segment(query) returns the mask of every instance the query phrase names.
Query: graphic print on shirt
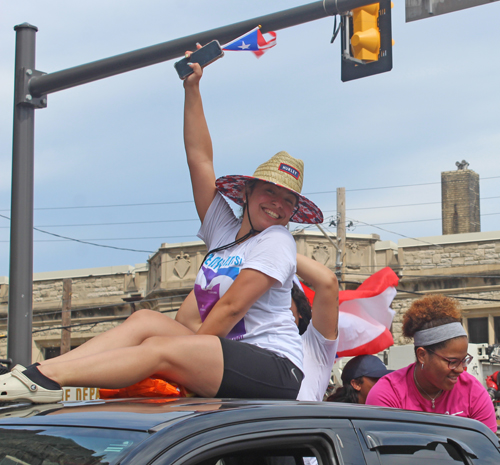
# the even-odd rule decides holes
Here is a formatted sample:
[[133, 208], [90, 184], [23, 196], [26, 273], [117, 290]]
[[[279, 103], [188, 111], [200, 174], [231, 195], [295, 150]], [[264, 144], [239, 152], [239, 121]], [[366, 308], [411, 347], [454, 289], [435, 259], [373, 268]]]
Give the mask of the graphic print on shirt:
[[[214, 306], [232, 284], [240, 271], [240, 267], [244, 260], [239, 256], [231, 256], [226, 258], [220, 257], [215, 257], [212, 253], [207, 258], [201, 269], [202, 273], [198, 275], [197, 282], [194, 287], [195, 294], [201, 319], [203, 322]], [[232, 339], [241, 339], [246, 333], [243, 317], [232, 329], [225, 338]]]

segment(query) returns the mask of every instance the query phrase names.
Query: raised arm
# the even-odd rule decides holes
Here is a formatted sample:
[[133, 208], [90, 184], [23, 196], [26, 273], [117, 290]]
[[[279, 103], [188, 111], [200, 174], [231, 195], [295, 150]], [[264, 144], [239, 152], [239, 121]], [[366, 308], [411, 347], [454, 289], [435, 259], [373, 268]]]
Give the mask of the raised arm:
[[316, 261], [298, 253], [297, 256], [297, 275], [314, 288], [315, 292], [315, 296], [312, 311], [312, 324], [326, 339], [335, 340], [338, 335], [339, 294], [337, 277], [330, 269]]
[[199, 64], [195, 63], [192, 66], [194, 73], [187, 77], [184, 82], [185, 94], [184, 119], [184, 142], [191, 179], [194, 198], [198, 214], [202, 223], [205, 215], [216, 194], [215, 181], [216, 180], [213, 163], [213, 152], [211, 139], [204, 113], [199, 85], [202, 74], [202, 70]]

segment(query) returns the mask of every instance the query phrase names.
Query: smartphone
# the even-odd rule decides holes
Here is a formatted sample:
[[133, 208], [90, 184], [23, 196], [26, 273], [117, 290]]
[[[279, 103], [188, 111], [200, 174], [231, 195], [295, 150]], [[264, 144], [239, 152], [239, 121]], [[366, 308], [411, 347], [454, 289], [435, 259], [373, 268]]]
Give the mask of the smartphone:
[[188, 76], [193, 73], [193, 69], [186, 63], [199, 63], [202, 68], [222, 57], [224, 53], [218, 41], [214, 40], [192, 53], [189, 58], [184, 58], [174, 64], [175, 69], [176, 69], [180, 79], [184, 80]]

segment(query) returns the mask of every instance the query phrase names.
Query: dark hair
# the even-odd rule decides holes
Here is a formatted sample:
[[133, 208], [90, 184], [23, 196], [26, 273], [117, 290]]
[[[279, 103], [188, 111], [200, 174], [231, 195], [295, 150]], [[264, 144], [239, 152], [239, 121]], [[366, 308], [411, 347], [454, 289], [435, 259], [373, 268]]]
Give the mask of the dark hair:
[[[331, 395], [327, 399], [328, 402], [354, 403], [359, 403], [359, 392], [349, 383], [345, 384], [339, 388]], [[364, 382], [364, 377], [363, 376], [353, 379], [361, 386]]]
[[[454, 322], [461, 322], [461, 313], [459, 304], [456, 300], [437, 293], [436, 295], [428, 295], [413, 302], [403, 318], [403, 335], [407, 338], [413, 338], [416, 332]], [[424, 347], [432, 350], [438, 349], [446, 346], [449, 340]]]
[[312, 315], [311, 306], [307, 298], [304, 293], [296, 283], [293, 283], [292, 292], [292, 298], [297, 308], [298, 313], [300, 317], [298, 325], [299, 333], [301, 335], [305, 332], [310, 322]]

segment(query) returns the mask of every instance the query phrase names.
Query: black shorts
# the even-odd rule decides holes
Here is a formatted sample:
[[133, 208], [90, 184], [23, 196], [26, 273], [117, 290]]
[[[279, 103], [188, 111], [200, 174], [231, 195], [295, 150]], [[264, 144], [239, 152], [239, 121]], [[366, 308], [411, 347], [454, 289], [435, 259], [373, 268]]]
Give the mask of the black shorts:
[[217, 398], [243, 398], [266, 399], [281, 399], [294, 400], [297, 396], [304, 376], [301, 370], [289, 360], [265, 349], [243, 342], [220, 338], [223, 353], [224, 369], [221, 385], [216, 395]]

